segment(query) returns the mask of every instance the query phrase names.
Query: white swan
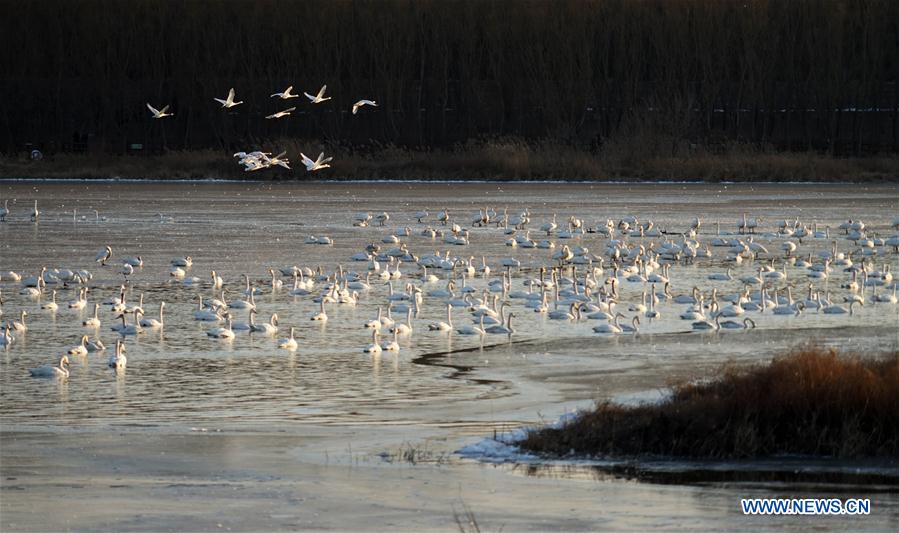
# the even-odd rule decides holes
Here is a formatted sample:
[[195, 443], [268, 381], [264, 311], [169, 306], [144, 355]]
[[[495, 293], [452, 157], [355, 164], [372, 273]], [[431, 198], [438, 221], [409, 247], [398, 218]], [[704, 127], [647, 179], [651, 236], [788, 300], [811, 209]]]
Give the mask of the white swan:
[[291, 115], [292, 112], [296, 110], [296, 107], [291, 107], [286, 109], [272, 114], [265, 117], [267, 119], [276, 119]]
[[158, 110], [151, 105], [150, 103], [146, 103], [147, 108], [152, 112], [152, 118], [156, 119], [160, 119], [166, 117], [174, 116], [174, 114], [165, 112], [169, 109], [169, 105], [164, 106], [161, 110]]
[[317, 94], [314, 96], [304, 91], [304, 95], [309, 99], [311, 103], [317, 104], [331, 99], [331, 97], [326, 97], [324, 96], [327, 86], [328, 85], [323, 85]]
[[328, 316], [324, 308], [324, 297], [320, 302], [320, 308], [319, 312], [313, 315], [310, 319], [312, 321], [316, 321], [325, 322], [328, 320]]
[[511, 335], [516, 331], [512, 328], [511, 323], [514, 313], [509, 313], [505, 324], [498, 324], [487, 328], [485, 333], [496, 334], [504, 334]]
[[231, 108], [235, 106], [243, 103], [243, 101], [234, 102], [235, 92], [234, 88], [231, 88], [226, 99], [225, 100], [214, 98], [214, 100], [222, 104], [222, 108]]
[[484, 336], [486, 332], [483, 327], [483, 315], [481, 315], [480, 326], [468, 325], [463, 326], [456, 329], [457, 333], [461, 335], [465, 335], [469, 336], [476, 335]]
[[405, 324], [402, 323], [396, 324], [389, 330], [392, 332], [396, 332], [400, 335], [410, 335], [413, 331], [411, 320], [412, 312], [411, 306], [407, 311], [407, 320]]
[[[378, 107], [378, 104], [372, 100], [362, 99], [353, 104], [352, 109], [352, 115], [356, 115], [358, 111], [361, 107], [365, 105], [369, 105], [374, 107]], [[418, 222], [421, 222], [420, 217]]]
[[277, 332], [279, 328], [278, 327], [279, 318], [277, 314], [273, 313], [270, 318], [269, 322], [258, 324], [251, 324], [251, 331], [264, 333], [267, 334], [273, 334]]
[[235, 335], [233, 330], [231, 326], [231, 318], [227, 319], [226, 327], [219, 327], [210, 329], [206, 332], [209, 337], [223, 339], [233, 339]]
[[125, 350], [125, 344], [119, 339], [116, 344], [115, 352], [109, 356], [107, 363], [108, 367], [118, 369], [124, 369], [127, 364], [127, 359], [124, 354]]
[[721, 329], [748, 329], [750, 323], [752, 328], [756, 327], [755, 321], [748, 317], [743, 319], [742, 324], [741, 323], [729, 320], [719, 324]]
[[298, 344], [294, 336], [295, 332], [295, 328], [291, 326], [289, 336], [290, 337], [279, 339], [278, 343], [278, 347], [284, 349], [291, 351], [297, 350]]
[[0, 336], [0, 346], [7, 347], [13, 343], [14, 339], [10, 332], [10, 326], [8, 322], [7, 322], [4, 327], [3, 333]]
[[141, 327], [152, 329], [158, 329], [164, 327], [164, 309], [166, 304], [164, 301], [160, 303], [159, 310], [159, 319], [151, 318], [142, 319], [139, 323]]
[[445, 322], [439, 321], [428, 325], [428, 329], [431, 331], [452, 331], [453, 327], [452, 320], [452, 304], [446, 304], [447, 312], [447, 321]]
[[56, 302], [56, 297], [57, 291], [53, 289], [52, 294], [51, 301], [42, 305], [41, 308], [45, 310], [50, 310], [48, 311], [54, 312], [58, 309], [58, 305]]
[[101, 326], [101, 321], [99, 318], [99, 312], [100, 304], [95, 302], [94, 307], [94, 313], [93, 317], [87, 319], [82, 322], [82, 326], [91, 327], [97, 328]]
[[60, 360], [58, 367], [47, 365], [31, 369], [29, 370], [31, 377], [48, 378], [58, 378], [63, 379], [69, 377], [69, 370], [66, 368], [69, 363], [68, 355], [63, 355]]
[[292, 94], [293, 86], [289, 86], [282, 92], [278, 92], [274, 93], [269, 97], [278, 97], [284, 100], [292, 98], [296, 98], [300, 95]]
[[87, 335], [82, 335], [81, 339], [79, 344], [72, 346], [67, 350], [67, 354], [73, 356], [86, 356], [88, 353], [87, 347], [88, 337]]
[[326, 168], [330, 168], [329, 162], [333, 160], [333, 157], [324, 158], [324, 152], [321, 152], [318, 157], [315, 161], [311, 160], [308, 156], [301, 152], [301, 157], [303, 165], [306, 167], [307, 172], [317, 171]]
[[35, 200], [33, 210], [30, 218], [31, 222], [38, 222], [40, 214], [40, 213], [37, 206], [37, 200]]
[[398, 342], [398, 333], [394, 330], [393, 340], [389, 342], [382, 344], [381, 347], [383, 351], [394, 352], [400, 352], [400, 346]]
[[375, 329], [372, 333], [372, 342], [362, 349], [364, 353], [377, 354], [382, 353], [382, 348], [378, 341], [378, 331]]

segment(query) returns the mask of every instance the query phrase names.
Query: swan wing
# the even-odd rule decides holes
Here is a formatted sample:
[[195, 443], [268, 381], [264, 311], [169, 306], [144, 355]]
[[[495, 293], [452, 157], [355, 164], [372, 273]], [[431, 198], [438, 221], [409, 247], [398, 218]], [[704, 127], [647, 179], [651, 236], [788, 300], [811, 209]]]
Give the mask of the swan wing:
[[307, 166], [313, 165], [315, 163], [310, 158], [303, 153], [302, 152], [300, 153], [303, 164]]
[[170, 106], [168, 105], [164, 106], [160, 112], [162, 114], [167, 112]]
[[311, 95], [307, 92], [302, 93], [312, 102], [314, 102], [316, 98], [315, 96]]
[[235, 89], [233, 88], [232, 87], [229, 91], [227, 99], [229, 102], [233, 102], [233, 101], [235, 97]]
[[160, 112], [148, 103], [146, 105], [149, 110], [155, 115], [159, 115], [160, 113]]
[[352, 114], [356, 115], [359, 108], [364, 103], [361, 101], [357, 102], [352, 106]]
[[323, 97], [326, 90], [327, 85], [323, 85], [317, 95], [317, 98], [321, 98]]
[[220, 103], [224, 106], [225, 106], [229, 103], [225, 100], [219, 99], [218, 98], [214, 98], [214, 100]]

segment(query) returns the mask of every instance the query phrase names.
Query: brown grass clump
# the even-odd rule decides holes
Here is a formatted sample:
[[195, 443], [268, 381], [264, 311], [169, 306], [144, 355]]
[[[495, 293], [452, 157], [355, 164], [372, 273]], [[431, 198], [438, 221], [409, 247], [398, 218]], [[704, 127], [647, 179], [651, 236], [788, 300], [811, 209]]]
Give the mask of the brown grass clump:
[[788, 454], [796, 454], [845, 458], [874, 457], [899, 457], [899, 351], [893, 351], [886, 359], [868, 359], [811, 346], [800, 348], [765, 365], [744, 369], [726, 367], [714, 381], [676, 385], [670, 399], [657, 405], [623, 406], [605, 402], [561, 429], [544, 429], [530, 433], [521, 447], [534, 451], [558, 455], [570, 453], [615, 456], [656, 455], [704, 458], [747, 458]]

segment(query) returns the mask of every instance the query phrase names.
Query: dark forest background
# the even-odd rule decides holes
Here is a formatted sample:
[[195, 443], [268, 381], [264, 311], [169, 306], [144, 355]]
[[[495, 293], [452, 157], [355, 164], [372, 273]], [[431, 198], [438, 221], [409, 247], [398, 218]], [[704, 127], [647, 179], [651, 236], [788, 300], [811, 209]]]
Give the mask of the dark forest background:
[[[51, 153], [64, 151], [121, 154], [140, 144], [144, 151], [245, 148], [274, 139], [315, 139], [325, 145], [362, 149], [387, 145], [420, 149], [456, 146], [474, 139], [513, 137], [524, 142], [549, 140], [594, 151], [632, 145], [650, 153], [675, 155], [699, 147], [711, 154], [738, 143], [778, 151], [811, 151], [840, 157], [899, 151], [899, 2], [888, 0], [767, 1], [663, 0], [383, 0], [171, 0], [3, 0], [0, 18], [1, 68], [0, 151], [9, 154], [36, 147]], [[289, 105], [268, 95], [293, 84], [296, 92], [315, 92], [325, 83], [333, 100], [313, 107], [304, 97], [288, 101], [300, 107], [293, 116], [272, 122], [263, 117]], [[227, 112], [211, 99], [224, 97], [231, 86], [246, 103]], [[152, 121], [144, 103], [170, 105], [175, 117]], [[373, 98], [382, 105], [351, 116], [350, 105], [359, 98]]]

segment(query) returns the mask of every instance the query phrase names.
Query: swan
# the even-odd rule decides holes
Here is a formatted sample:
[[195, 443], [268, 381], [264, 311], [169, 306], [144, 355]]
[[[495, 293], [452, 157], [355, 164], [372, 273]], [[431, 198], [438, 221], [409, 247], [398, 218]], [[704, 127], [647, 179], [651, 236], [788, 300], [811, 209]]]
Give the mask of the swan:
[[848, 309], [842, 306], [834, 304], [826, 306], [822, 309], [825, 314], [845, 314], [847, 313], [851, 316], [853, 313], [853, 306], [858, 302], [855, 300], [850, 300], [849, 303]]
[[122, 259], [123, 264], [128, 264], [134, 267], [140, 267], [144, 265], [143, 261], [142, 256], [130, 256]]
[[105, 248], [98, 251], [95, 257], [95, 262], [99, 263], [103, 266], [106, 266], [106, 262], [112, 257], [112, 247], [107, 245]]
[[732, 273], [732, 269], [728, 266], [726, 273], [722, 274], [723, 273], [715, 273], [708, 276], [708, 280], [721, 281], [731, 281], [733, 278]]
[[251, 291], [248, 296], [246, 300], [237, 300], [233, 301], [228, 304], [229, 308], [236, 309], [256, 309], [255, 299], [254, 297], [255, 291]]
[[719, 318], [717, 314], [714, 318], [714, 322], [707, 320], [702, 320], [693, 322], [692, 327], [695, 330], [708, 330], [712, 329], [716, 330], [716, 331], [720, 329]]
[[753, 328], [757, 327], [755, 323], [752, 319], [747, 317], [743, 319], [742, 324], [741, 323], [729, 320], [719, 324], [721, 329], [748, 329], [750, 323]]
[[618, 319], [625, 316], [620, 313], [616, 313], [607, 323], [598, 325], [592, 328], [595, 333], [604, 334], [618, 334], [622, 332]]
[[67, 355], [63, 355], [60, 360], [58, 367], [47, 365], [31, 369], [29, 370], [31, 377], [48, 378], [57, 378], [64, 379], [69, 376], [69, 372], [67, 368], [69, 360]]
[[457, 333], [461, 335], [465, 335], [469, 336], [476, 335], [485, 336], [485, 331], [483, 328], [483, 314], [480, 320], [480, 326], [470, 325], [466, 325], [456, 329]]
[[86, 356], [88, 353], [87, 345], [88, 339], [88, 335], [82, 335], [81, 339], [79, 344], [72, 346], [67, 350], [67, 354], [73, 356]]
[[108, 358], [107, 364], [109, 368], [122, 369], [126, 367], [127, 363], [127, 359], [124, 354], [125, 350], [125, 345], [120, 338], [116, 344], [115, 352]]
[[556, 320], [575, 320], [578, 318], [577, 313], [577, 303], [571, 303], [568, 310], [562, 310], [558, 309], [554, 310], [547, 315], [549, 319]]
[[411, 320], [412, 314], [412, 310], [410, 307], [407, 311], [407, 320], [405, 324], [402, 323], [396, 324], [389, 330], [392, 332], [396, 332], [400, 335], [410, 335], [413, 331]]
[[233, 339], [235, 335], [232, 326], [231, 320], [229, 317], [227, 320], [226, 327], [219, 327], [210, 329], [206, 332], [208, 336], [213, 338], [228, 339]]
[[184, 267], [188, 268], [192, 266], [193, 261], [191, 256], [185, 256], [181, 257], [173, 258], [170, 262], [171, 265], [177, 267]]
[[[352, 115], [356, 115], [358, 111], [361, 107], [365, 105], [369, 105], [374, 107], [378, 107], [378, 104], [372, 100], [362, 99], [353, 104], [352, 109]], [[421, 222], [420, 218], [418, 222]]]
[[320, 302], [320, 311], [312, 316], [310, 319], [312, 321], [318, 321], [325, 322], [328, 320], [328, 316], [325, 311], [324, 306], [324, 297]]
[[204, 307], [202, 295], [197, 296], [199, 300], [197, 312], [195, 310], [194, 316], [195, 320], [202, 321], [220, 321], [224, 319], [217, 311], [209, 310]]
[[326, 97], [324, 96], [326, 89], [327, 85], [323, 85], [317, 94], [314, 96], [308, 93], [304, 92], [304, 95], [309, 99], [311, 103], [317, 104], [331, 99], [331, 97]]
[[57, 290], [52, 291], [51, 301], [42, 305], [41, 308], [45, 310], [54, 311], [58, 310], [58, 305], [56, 302], [56, 298]]
[[105, 351], [106, 347], [102, 341], [98, 337], [96, 341], [92, 341], [88, 340], [85, 345], [89, 353], [100, 352]]
[[134, 324], [129, 325], [126, 321], [126, 314], [124, 313], [119, 314], [116, 318], [122, 318], [122, 324], [111, 327], [111, 329], [123, 336], [139, 334], [143, 332], [139, 322], [139, 317], [143, 314], [139, 312], [135, 315]]
[[167, 117], [174, 116], [174, 113], [167, 113], [168, 108], [169, 110], [169, 105], [164, 106], [161, 110], [158, 110], [151, 105], [150, 103], [146, 103], [147, 108], [151, 111], [153, 119], [159, 119]]
[[82, 325], [88, 327], [92, 327], [96, 328], [101, 326], [101, 322], [99, 318], [99, 314], [100, 304], [95, 302], [94, 307], [94, 313], [93, 317], [87, 319], [82, 322]]
[[40, 213], [37, 206], [37, 200], [35, 200], [33, 210], [30, 218], [31, 222], [38, 222], [40, 214]]
[[28, 330], [27, 326], [25, 322], [25, 318], [29, 314], [24, 310], [20, 310], [20, 319], [18, 320], [7, 321], [6, 324], [10, 329], [14, 331], [18, 331], [23, 332]]
[[310, 172], [326, 168], [330, 168], [329, 162], [334, 159], [332, 157], [324, 158], [324, 152], [321, 152], [318, 157], [315, 161], [312, 160], [307, 156], [301, 152], [301, 156], [302, 162], [306, 168], [307, 172]]
[[277, 314], [273, 313], [270, 318], [269, 322], [258, 324], [251, 324], [251, 331], [255, 332], [259, 332], [267, 334], [273, 334], [277, 332], [279, 328], [278, 327], [279, 318]]
[[140, 326], [145, 328], [156, 329], [164, 327], [164, 313], [165, 303], [164, 301], [160, 303], [159, 310], [159, 318], [157, 319], [153, 318], [143, 319], [139, 322]]
[[212, 287], [214, 289], [221, 289], [223, 285], [223, 278], [217, 275], [216, 271], [211, 271]]
[[283, 281], [276, 278], [274, 269], [269, 268], [269, 272], [271, 276], [271, 287], [273, 291], [283, 288]]
[[[265, 117], [267, 119], [276, 119], [291, 115], [292, 112], [296, 110], [296, 107], [292, 107], [285, 109], [272, 114]], [[278, 164], [276, 161], [274, 164]]]
[[298, 98], [300, 95], [292, 94], [293, 86], [289, 86], [282, 92], [278, 92], [274, 93], [269, 97], [278, 97], [284, 100], [292, 98]]
[[289, 336], [290, 337], [279, 339], [278, 343], [278, 347], [284, 349], [291, 351], [297, 350], [298, 344], [294, 336], [295, 332], [295, 328], [291, 326]]
[[79, 295], [77, 299], [68, 302], [67, 306], [71, 309], [83, 309], [87, 303], [86, 294], [87, 288], [83, 288], [79, 290]]
[[235, 92], [234, 88], [231, 88], [225, 100], [214, 98], [214, 100], [222, 104], [222, 108], [231, 108], [235, 106], [243, 103], [243, 101], [234, 102]]
[[453, 331], [452, 316], [452, 304], [446, 304], [447, 312], [447, 321], [445, 322], [439, 321], [428, 325], [428, 329], [431, 331]]
[[639, 331], [638, 327], [640, 323], [640, 319], [639, 316], [634, 316], [632, 319], [632, 324], [629, 326], [625, 324], [620, 326], [622, 333], [628, 333], [637, 334]]
[[508, 316], [504, 325], [500, 324], [489, 327], [485, 331], [491, 334], [505, 334], [510, 335], [515, 332], [511, 325], [511, 320], [515, 313], [510, 313]]
[[382, 352], [382, 348], [378, 341], [379, 332], [375, 329], [372, 333], [372, 342], [362, 349], [364, 353], [376, 354], [380, 354]]
[[400, 352], [400, 346], [398, 342], [398, 333], [394, 330], [393, 336], [393, 340], [389, 342], [382, 344], [381, 347], [383, 351], [396, 352]]
[[5, 325], [3, 333], [0, 337], [0, 346], [8, 347], [14, 341], [14, 337], [10, 334], [10, 326], [8, 322]]

